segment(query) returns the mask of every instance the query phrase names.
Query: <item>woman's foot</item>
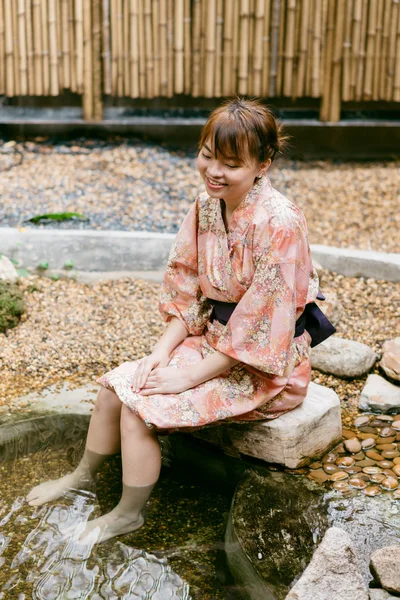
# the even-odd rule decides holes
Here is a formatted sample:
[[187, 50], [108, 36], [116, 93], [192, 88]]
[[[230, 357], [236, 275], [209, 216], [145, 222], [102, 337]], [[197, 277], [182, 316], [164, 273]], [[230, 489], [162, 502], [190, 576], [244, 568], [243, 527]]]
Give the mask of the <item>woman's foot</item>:
[[[129, 515], [122, 515], [118, 509], [118, 506], [109, 513], [86, 523], [85, 528], [82, 532], [79, 533], [79, 540], [84, 541], [91, 534], [93, 533], [94, 543], [99, 543], [104, 542], [114, 537], [121, 535], [130, 533], [138, 529], [144, 524], [144, 520], [141, 514], [137, 516]], [[73, 536], [73, 531], [70, 529], [63, 533], [68, 536], [71, 532]]]
[[45, 482], [33, 488], [25, 498], [30, 506], [40, 506], [44, 504], [58, 499], [71, 489], [81, 489], [88, 490], [93, 488], [94, 480], [88, 477], [84, 477], [75, 471], [58, 479]]

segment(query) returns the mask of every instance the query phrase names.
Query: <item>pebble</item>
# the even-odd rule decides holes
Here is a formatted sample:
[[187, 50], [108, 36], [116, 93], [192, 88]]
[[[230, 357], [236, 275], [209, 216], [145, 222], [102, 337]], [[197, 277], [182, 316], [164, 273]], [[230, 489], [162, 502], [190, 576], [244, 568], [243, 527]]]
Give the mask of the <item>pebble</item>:
[[337, 482], [335, 481], [340, 481], [348, 478], [349, 477], [348, 473], [342, 471], [338, 471], [330, 475], [330, 481]]
[[369, 475], [374, 475], [382, 472], [382, 469], [379, 467], [373, 466], [369, 466], [371, 467], [365, 467], [362, 469], [364, 473], [368, 474]]
[[387, 460], [383, 460], [378, 462], [377, 461], [377, 466], [378, 466], [384, 469], [391, 468], [395, 464], [391, 461]]
[[347, 439], [344, 443], [344, 447], [350, 452], [354, 454], [358, 453], [362, 450], [362, 446], [358, 439]]
[[393, 463], [396, 465], [400, 465], [400, 457], [396, 457], [393, 459]]
[[340, 470], [339, 469], [335, 464], [331, 463], [325, 463], [323, 467], [324, 471], [329, 474], [335, 473]]
[[361, 445], [363, 450], [369, 449], [375, 446], [375, 441], [373, 438], [369, 437], [370, 438], [364, 439], [362, 440]]
[[394, 449], [392, 450], [386, 450], [382, 451], [382, 456], [386, 459], [391, 459], [395, 458], [400, 457], [400, 453], [398, 450], [394, 450]]
[[393, 495], [393, 498], [397, 499], [395, 500], [400, 500], [400, 490], [399, 488], [395, 490], [392, 495]]
[[322, 461], [324, 464], [329, 463], [335, 463], [338, 457], [336, 454], [331, 452], [332, 453], [329, 453], [323, 457]]
[[349, 492], [352, 490], [351, 489], [347, 482], [343, 481], [335, 481], [332, 485], [333, 488], [343, 493]]
[[392, 427], [394, 430], [399, 431], [400, 431], [400, 420], [397, 420], [393, 422]]
[[330, 476], [321, 469], [316, 469], [318, 470], [312, 470], [309, 475], [310, 479], [312, 479], [316, 481], [322, 483], [326, 483], [324, 482], [328, 481]]
[[342, 436], [346, 439], [356, 439], [357, 437], [357, 433], [351, 430], [346, 429], [342, 429]]
[[347, 456], [345, 457], [337, 458], [336, 463], [339, 468], [344, 468], [353, 466], [355, 464], [355, 460], [353, 457]]
[[364, 415], [366, 416], [361, 416], [357, 417], [354, 421], [354, 425], [357, 427], [359, 427], [363, 426], [368, 423], [369, 423], [370, 419], [370, 416]]
[[376, 443], [379, 445], [390, 444], [396, 441], [396, 436], [390, 436], [392, 437], [387, 436], [385, 437], [381, 436], [377, 438]]
[[376, 485], [371, 485], [373, 486], [368, 486], [364, 489], [362, 491], [365, 495], [370, 496], [376, 496], [380, 494], [381, 494], [381, 488]]
[[396, 449], [396, 448], [395, 444], [391, 443], [388, 443], [384, 444], [380, 444], [376, 446], [376, 449], [380, 451], [388, 451]]
[[387, 476], [383, 473], [375, 473], [370, 475], [369, 480], [370, 481], [373, 483], [378, 483], [380, 484], [386, 477]]
[[350, 477], [348, 481], [349, 486], [350, 486], [356, 489], [363, 489], [367, 487], [367, 484], [362, 478], [358, 477]]
[[390, 469], [383, 469], [382, 472], [384, 474], [388, 477], [391, 477], [396, 478], [396, 474]]
[[380, 461], [383, 459], [382, 455], [377, 452], [373, 450], [367, 450], [365, 453], [366, 456], [371, 459], [376, 461]]
[[366, 459], [359, 461], [356, 462], [357, 466], [362, 467], [366, 467], [373, 466], [377, 463], [374, 460], [366, 458]]
[[318, 461], [311, 463], [309, 466], [310, 469], [320, 469], [322, 467], [322, 463]]
[[382, 480], [381, 484], [382, 488], [390, 491], [396, 489], [398, 486], [398, 481], [396, 477], [388, 477], [383, 480]]
[[391, 427], [384, 427], [380, 432], [380, 437], [384, 437], [383, 438], [392, 436], [395, 432], [395, 430]]

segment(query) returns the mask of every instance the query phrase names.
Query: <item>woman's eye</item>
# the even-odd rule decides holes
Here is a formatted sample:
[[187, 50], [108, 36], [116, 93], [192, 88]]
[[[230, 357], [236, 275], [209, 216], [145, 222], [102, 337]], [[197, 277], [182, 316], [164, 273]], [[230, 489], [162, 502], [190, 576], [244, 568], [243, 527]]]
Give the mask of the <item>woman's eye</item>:
[[240, 167], [238, 165], [234, 165], [226, 164], [226, 166], [232, 169], [236, 169]]
[[207, 159], [211, 159], [211, 156], [208, 155], [203, 152], [202, 151], [202, 155]]

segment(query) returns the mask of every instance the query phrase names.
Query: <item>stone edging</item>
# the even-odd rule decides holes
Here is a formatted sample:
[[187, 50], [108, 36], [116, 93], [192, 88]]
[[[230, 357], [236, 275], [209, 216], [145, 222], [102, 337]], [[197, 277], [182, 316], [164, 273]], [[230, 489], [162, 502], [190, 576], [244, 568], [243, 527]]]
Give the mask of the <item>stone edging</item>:
[[[160, 270], [164, 268], [175, 235], [170, 233], [142, 232], [78, 230], [35, 229], [29, 228], [0, 228], [0, 252], [11, 258], [18, 259], [26, 267], [36, 267], [40, 261], [48, 261], [51, 269], [61, 269], [66, 260], [72, 260], [77, 271], [101, 271], [105, 272], [120, 271], [143, 271]], [[324, 268], [347, 276], [372, 278], [393, 281], [400, 281], [400, 253], [387, 253], [361, 250], [345, 249], [320, 245], [311, 245], [313, 257]]]

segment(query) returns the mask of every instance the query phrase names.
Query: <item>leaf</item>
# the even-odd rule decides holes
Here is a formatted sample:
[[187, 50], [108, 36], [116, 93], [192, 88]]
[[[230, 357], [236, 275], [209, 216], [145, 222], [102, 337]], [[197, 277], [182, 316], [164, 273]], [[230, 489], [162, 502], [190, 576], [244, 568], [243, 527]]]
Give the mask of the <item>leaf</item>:
[[19, 268], [18, 270], [17, 268], [17, 272], [19, 276], [20, 277], [27, 277], [31, 274], [24, 268]]
[[72, 269], [74, 266], [74, 261], [70, 259], [67, 259], [64, 264], [64, 269]]
[[68, 220], [80, 220], [89, 221], [89, 218], [79, 213], [71, 212], [65, 212], [63, 213], [52, 213], [35, 216], [31, 218], [26, 220], [26, 221], [34, 223], [38, 223], [42, 221], [55, 221], [60, 222]]
[[47, 270], [49, 267], [49, 263], [46, 261], [41, 261], [38, 265], [38, 267], [37, 268], [41, 270]]

